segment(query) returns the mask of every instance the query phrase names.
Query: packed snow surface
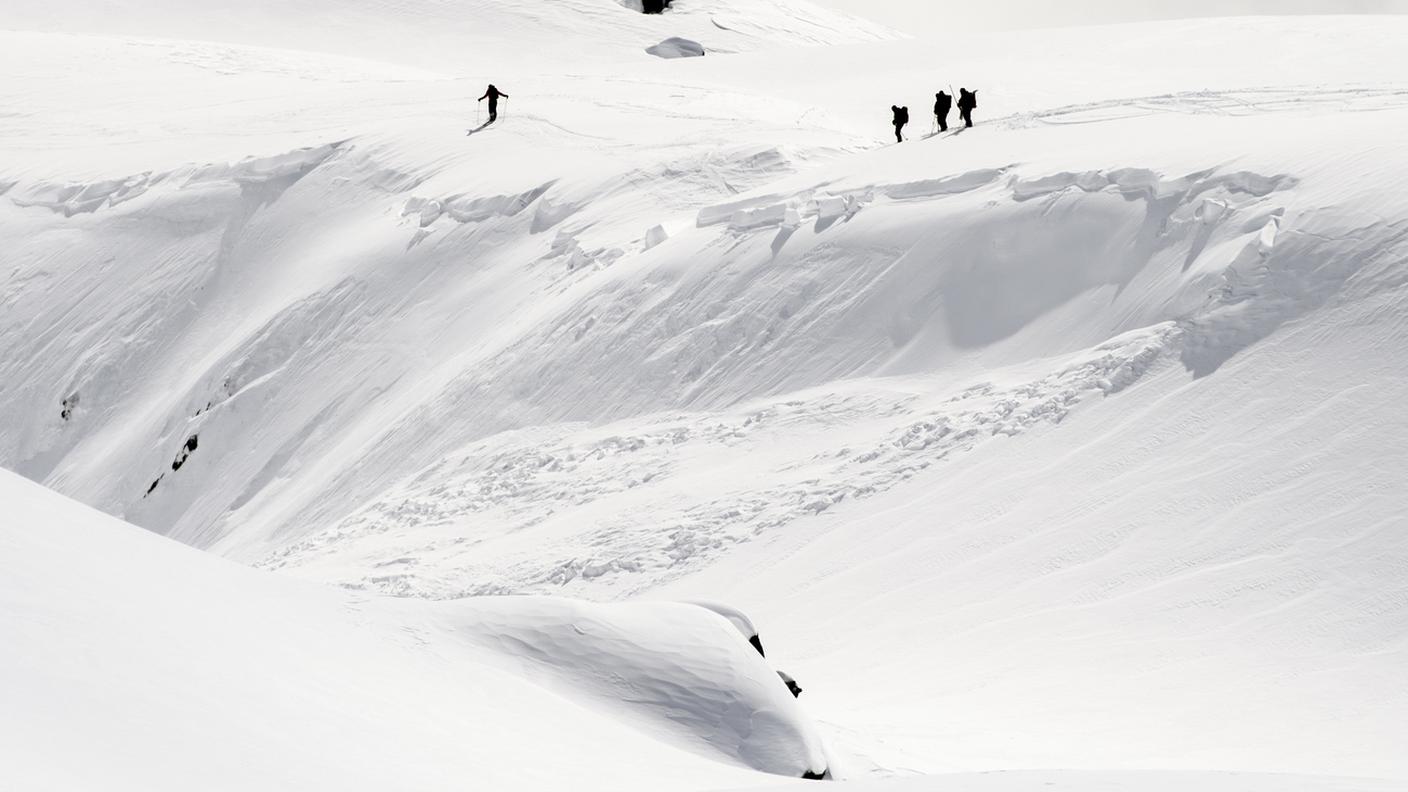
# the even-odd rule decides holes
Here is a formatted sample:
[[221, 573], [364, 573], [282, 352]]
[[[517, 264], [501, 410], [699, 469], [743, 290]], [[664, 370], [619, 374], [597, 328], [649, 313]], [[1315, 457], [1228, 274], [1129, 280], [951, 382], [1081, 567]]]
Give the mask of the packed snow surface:
[[[139, 0], [58, 5], [18, 0], [0, 37], [0, 346], [0, 465], [54, 491], [5, 475], [3, 530], [0, 781], [21, 787], [187, 789], [228, 772], [232, 789], [292, 779], [302, 787], [493, 788], [747, 788], [823, 766], [881, 789], [923, 788], [906, 773], [953, 773], [942, 788], [1382, 790], [1408, 777], [1408, 412], [1408, 57], [1408, 21], [1396, 18], [1234, 19], [985, 35], [936, 45], [794, 2], [678, 1], [663, 15], [641, 15], [612, 0], [245, 3], [239, 12]], [[934, 135], [927, 109], [936, 90], [979, 87], [978, 128]], [[708, 58], [660, 59], [644, 50], [670, 36], [700, 43]], [[886, 146], [890, 104], [910, 106], [908, 142]], [[492, 126], [475, 100], [492, 81], [509, 96]], [[786, 670], [808, 691], [794, 702], [773, 671]], [[1056, 776], [972, 772], [1058, 767]]]

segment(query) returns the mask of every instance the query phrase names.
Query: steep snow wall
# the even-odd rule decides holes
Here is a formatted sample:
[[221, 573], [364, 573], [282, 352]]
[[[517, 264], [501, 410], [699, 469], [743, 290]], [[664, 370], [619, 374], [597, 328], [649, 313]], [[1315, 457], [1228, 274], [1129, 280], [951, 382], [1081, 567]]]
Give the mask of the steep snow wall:
[[[227, 546], [253, 558], [348, 515], [363, 497], [470, 442], [526, 426], [578, 421], [598, 423], [672, 409], [711, 410], [846, 378], [977, 369], [1070, 354], [1130, 330], [1174, 323], [1153, 354], [1174, 357], [1194, 376], [1205, 376], [1238, 351], [1351, 289], [1373, 295], [1394, 280], [1404, 231], [1377, 218], [1387, 207], [1379, 190], [1350, 188], [1354, 154], [1306, 165], [1294, 137], [1234, 165], [1220, 164], [1242, 145], [1247, 124], [1201, 122], [1207, 153], [1162, 159], [1158, 168], [1066, 133], [1060, 158], [1045, 154], [1053, 133], [1018, 133], [966, 149], [965, 164], [993, 166], [914, 181], [915, 166], [943, 174], [953, 147], [880, 152], [832, 174], [814, 171], [752, 197], [698, 210], [693, 224], [646, 252], [641, 235], [654, 216], [621, 222], [607, 184], [569, 177], [501, 195], [441, 193], [385, 167], [367, 144], [327, 146], [240, 163], [78, 186], [19, 184], [10, 194], [11, 256], [21, 265], [11, 322], [40, 331], [7, 333], [8, 350], [7, 409], [39, 420], [10, 422], [11, 466], [155, 529], [207, 547], [243, 525]], [[1342, 132], [1373, 136], [1377, 118]], [[61, 234], [73, 239], [62, 251], [50, 241]], [[121, 281], [121, 290], [79, 286]]]

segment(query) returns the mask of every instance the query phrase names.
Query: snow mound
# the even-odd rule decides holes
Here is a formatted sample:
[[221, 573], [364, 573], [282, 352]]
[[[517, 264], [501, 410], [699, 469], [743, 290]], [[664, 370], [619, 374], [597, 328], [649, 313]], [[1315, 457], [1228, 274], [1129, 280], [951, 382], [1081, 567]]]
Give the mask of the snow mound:
[[703, 45], [688, 39], [677, 37], [669, 37], [657, 44], [646, 48], [646, 52], [661, 58], [670, 59], [689, 57], [702, 57], [705, 53]]
[[599, 605], [546, 598], [492, 598], [453, 603], [378, 601], [265, 576], [190, 550], [80, 506], [7, 472], [0, 472], [0, 495], [8, 514], [0, 528], [0, 677], [25, 682], [10, 688], [0, 720], [0, 780], [12, 788], [247, 789], [274, 783], [372, 790], [402, 784], [442, 790], [474, 777], [501, 789], [541, 789], [545, 785], [587, 782], [598, 788], [646, 789], [666, 777], [683, 789], [749, 783], [749, 768], [798, 777], [827, 766], [817, 734], [774, 673], [727, 621], [690, 604]]

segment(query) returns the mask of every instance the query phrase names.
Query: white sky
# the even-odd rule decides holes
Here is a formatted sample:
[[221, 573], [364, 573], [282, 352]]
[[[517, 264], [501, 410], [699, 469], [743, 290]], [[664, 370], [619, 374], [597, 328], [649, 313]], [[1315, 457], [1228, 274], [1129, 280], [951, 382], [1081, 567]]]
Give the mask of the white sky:
[[952, 32], [955, 26], [966, 29], [983, 29], [1072, 25], [1182, 17], [1253, 14], [1328, 13], [1408, 13], [1408, 0], [1176, 0], [1013, 0], [831, 0], [813, 0], [818, 3], [860, 15], [910, 33]]

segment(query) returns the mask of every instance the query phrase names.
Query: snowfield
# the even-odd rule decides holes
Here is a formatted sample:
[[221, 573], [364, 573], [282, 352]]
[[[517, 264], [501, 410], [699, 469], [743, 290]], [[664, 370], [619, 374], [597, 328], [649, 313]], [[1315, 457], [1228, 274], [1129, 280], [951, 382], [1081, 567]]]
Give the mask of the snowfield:
[[[800, 3], [682, 0], [657, 17], [610, 0], [249, 3], [240, 13], [138, 0], [58, 5], [18, 0], [0, 38], [0, 462], [6, 515], [0, 518], [0, 786], [30, 789], [320, 788], [745, 789], [828, 769], [866, 789], [1381, 790], [1408, 786], [1408, 355], [1408, 56], [1408, 18], [1247, 18], [993, 34], [935, 45]], [[979, 88], [978, 127], [933, 135], [928, 106], [949, 85]], [[645, 49], [673, 36], [701, 44], [705, 57], [658, 59]], [[475, 100], [491, 80], [508, 95], [495, 125]], [[893, 103], [911, 107], [907, 143], [887, 144]], [[807, 693], [794, 702], [774, 670], [794, 675]], [[759, 630], [767, 659], [749, 648], [744, 626]]]
[[362, 596], [265, 576], [140, 531], [4, 472], [0, 484], [8, 514], [0, 538], [6, 569], [0, 580], [0, 632], [6, 639], [0, 674], [7, 686], [3, 736], [5, 785], [15, 789], [460, 789], [467, 778], [497, 788], [534, 789], [586, 780], [599, 788], [654, 789], [659, 782], [684, 787], [748, 783], [746, 768], [793, 776], [827, 769], [820, 737], [774, 673], [727, 620], [693, 604], [655, 603], [602, 605], [537, 597], [491, 598], [429, 603]]

